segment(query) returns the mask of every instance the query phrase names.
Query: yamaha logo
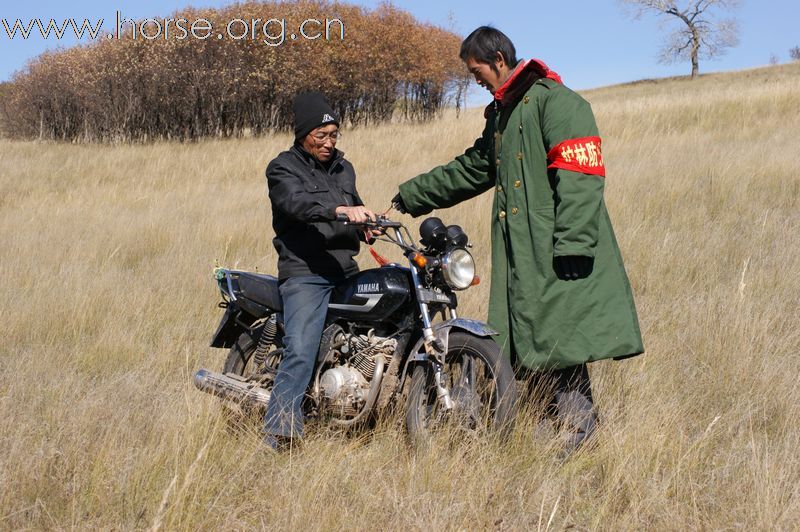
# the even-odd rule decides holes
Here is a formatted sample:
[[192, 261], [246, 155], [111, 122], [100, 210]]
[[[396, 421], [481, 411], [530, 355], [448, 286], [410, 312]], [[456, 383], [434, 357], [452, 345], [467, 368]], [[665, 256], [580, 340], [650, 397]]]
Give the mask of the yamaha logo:
[[357, 284], [357, 293], [374, 293], [380, 291], [379, 284], [377, 283], [369, 283], [365, 284]]

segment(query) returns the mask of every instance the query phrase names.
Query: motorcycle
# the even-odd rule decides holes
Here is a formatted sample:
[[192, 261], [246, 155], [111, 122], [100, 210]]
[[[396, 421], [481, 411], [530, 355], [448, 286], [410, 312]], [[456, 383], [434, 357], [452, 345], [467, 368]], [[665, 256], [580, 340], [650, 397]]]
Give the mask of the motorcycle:
[[[420, 246], [415, 245], [406, 226], [381, 216], [375, 221], [357, 225], [380, 234], [379, 239], [400, 247], [409, 265], [390, 263], [370, 248], [380, 267], [359, 272], [332, 292], [312, 378], [304, 402], [305, 416], [321, 418], [341, 427], [353, 427], [373, 419], [388, 406], [399, 402], [407, 389], [405, 425], [413, 441], [425, 440], [437, 428], [449, 423], [468, 431], [509, 433], [516, 413], [516, 389], [513, 369], [492, 338], [497, 333], [485, 323], [457, 315], [457, 293], [479, 283], [466, 233], [457, 225], [446, 226], [439, 218], [429, 217], [420, 225]], [[283, 353], [283, 328], [277, 278], [265, 274], [221, 268], [214, 269], [225, 312], [211, 342], [211, 347], [230, 350], [220, 373], [201, 368], [193, 377], [196, 387], [248, 411], [265, 410]], [[438, 314], [443, 319], [435, 324], [433, 320]], [[348, 224], [345, 216], [337, 220]]]

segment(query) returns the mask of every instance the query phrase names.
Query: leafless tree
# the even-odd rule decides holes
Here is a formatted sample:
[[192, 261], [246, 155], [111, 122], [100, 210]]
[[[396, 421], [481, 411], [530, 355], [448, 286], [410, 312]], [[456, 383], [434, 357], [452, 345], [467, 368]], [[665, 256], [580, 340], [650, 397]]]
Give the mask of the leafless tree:
[[800, 61], [800, 46], [797, 46], [789, 50], [790, 56], [794, 61]]
[[732, 10], [738, 6], [738, 0], [621, 0], [622, 3], [633, 8], [635, 18], [640, 18], [643, 14], [650, 13], [667, 17], [674, 17], [681, 25], [672, 33], [666, 39], [659, 58], [661, 63], [670, 63], [688, 59], [691, 60], [692, 68], [691, 77], [695, 78], [699, 72], [699, 58], [710, 59], [723, 54], [726, 49], [738, 45], [738, 25], [734, 18], [718, 19], [717, 13]]

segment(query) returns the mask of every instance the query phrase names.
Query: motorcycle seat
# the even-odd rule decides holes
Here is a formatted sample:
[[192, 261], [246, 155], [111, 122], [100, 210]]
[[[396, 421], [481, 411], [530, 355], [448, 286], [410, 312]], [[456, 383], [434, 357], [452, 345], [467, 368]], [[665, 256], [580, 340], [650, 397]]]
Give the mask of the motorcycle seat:
[[278, 289], [278, 279], [273, 276], [264, 274], [245, 272], [240, 272], [238, 276], [238, 283], [241, 295], [246, 298], [276, 311], [282, 311], [282, 303]]

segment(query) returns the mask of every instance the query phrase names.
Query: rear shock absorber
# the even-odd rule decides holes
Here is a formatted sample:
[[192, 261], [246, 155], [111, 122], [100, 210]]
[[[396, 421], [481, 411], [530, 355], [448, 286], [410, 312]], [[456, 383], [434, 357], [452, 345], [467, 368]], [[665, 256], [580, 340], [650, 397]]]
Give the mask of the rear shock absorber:
[[265, 363], [271, 347], [277, 333], [277, 327], [276, 314], [274, 314], [265, 322], [260, 336], [259, 341], [253, 356], [255, 367], [261, 366]]

